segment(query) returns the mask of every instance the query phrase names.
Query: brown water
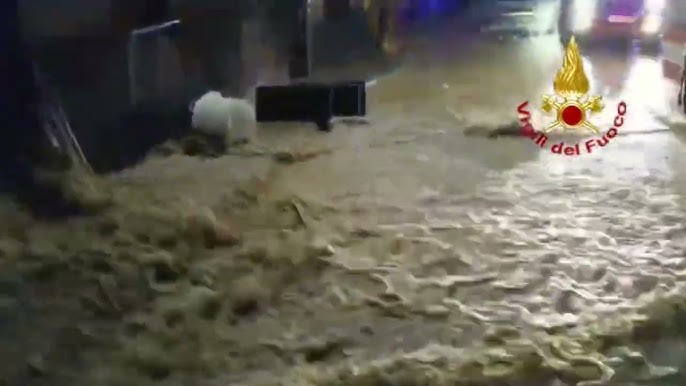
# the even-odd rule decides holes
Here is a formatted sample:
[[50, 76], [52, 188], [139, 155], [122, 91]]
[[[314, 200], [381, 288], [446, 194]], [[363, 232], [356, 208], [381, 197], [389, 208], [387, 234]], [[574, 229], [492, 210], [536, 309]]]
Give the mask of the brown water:
[[[154, 159], [109, 179], [120, 205], [112, 211], [122, 229], [113, 236], [92, 236], [93, 225], [103, 220], [78, 220], [66, 225], [42, 224], [33, 228], [23, 244], [51, 249], [68, 235], [76, 241], [68, 251], [83, 249], [76, 240], [88, 240], [116, 261], [98, 280], [115, 280], [121, 311], [93, 319], [54, 301], [37, 309], [65, 316], [53, 325], [79, 326], [106, 340], [77, 362], [46, 353], [47, 374], [24, 382], [83, 380], [101, 384], [149, 384], [151, 376], [165, 377], [164, 384], [445, 385], [471, 380], [476, 384], [569, 384], [606, 376], [630, 362], [631, 371], [617, 371], [618, 384], [631, 384], [641, 371], [661, 372], [624, 352], [599, 355], [590, 326], [631, 317], [641, 305], [683, 288], [686, 233], [680, 220], [684, 213], [684, 145], [678, 131], [642, 132], [665, 127], [656, 116], [666, 116], [673, 89], [662, 81], [658, 59], [604, 52], [586, 54], [594, 92], [603, 96], [608, 108], [593, 122], [606, 129], [613, 118], [612, 108], [622, 99], [628, 106], [627, 122], [605, 149], [575, 157], [559, 156], [524, 139], [462, 135], [466, 127], [488, 128], [516, 120], [516, 106], [526, 99], [537, 105], [540, 94], [550, 92], [561, 51], [552, 37], [510, 42], [460, 40], [445, 32], [442, 38], [408, 40], [410, 55], [400, 70], [377, 81], [369, 90], [370, 124], [339, 123], [329, 135], [310, 127], [288, 124], [261, 126], [258, 143], [248, 146], [264, 152], [247, 156], [247, 149], [212, 161], [180, 156]], [[161, 227], [189, 214], [206, 218], [208, 210], [241, 234], [242, 246], [206, 248], [187, 241], [171, 249], [157, 242]], [[127, 268], [148, 266], [151, 252], [169, 251], [171, 263], [154, 263], [183, 266], [182, 273], [170, 279], [153, 277], [151, 289], [136, 289], [122, 280]], [[28, 332], [21, 355], [62, 347], [51, 329]], [[276, 150], [314, 151], [322, 154], [306, 162], [282, 166], [267, 156]], [[70, 306], [75, 295], [64, 289], [69, 273], [35, 287]], [[57, 371], [61, 362], [81, 363], [83, 372]], [[142, 233], [152, 237], [135, 238], [123, 248], [122, 237]], [[74, 259], [58, 252], [44, 259]], [[586, 140], [569, 134], [561, 140], [575, 142]], [[206, 313], [213, 303], [220, 310]]]

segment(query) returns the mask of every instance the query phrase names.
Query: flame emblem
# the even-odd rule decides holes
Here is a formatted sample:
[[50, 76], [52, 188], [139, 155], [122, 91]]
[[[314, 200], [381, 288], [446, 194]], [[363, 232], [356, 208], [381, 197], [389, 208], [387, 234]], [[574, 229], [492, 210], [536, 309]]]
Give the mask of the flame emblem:
[[587, 120], [588, 116], [602, 111], [604, 107], [601, 96], [588, 96], [589, 88], [589, 80], [585, 73], [582, 59], [575, 39], [573, 36], [567, 46], [561, 69], [557, 73], [553, 82], [555, 95], [543, 95], [541, 109], [546, 113], [556, 112], [556, 120], [545, 129], [545, 134], [557, 128], [570, 129], [585, 128], [597, 134], [601, 131]]

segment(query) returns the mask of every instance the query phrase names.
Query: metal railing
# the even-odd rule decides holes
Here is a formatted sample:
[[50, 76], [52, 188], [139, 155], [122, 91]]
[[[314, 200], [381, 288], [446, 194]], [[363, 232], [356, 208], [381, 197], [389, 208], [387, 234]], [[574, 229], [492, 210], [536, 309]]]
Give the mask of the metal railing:
[[90, 165], [84, 154], [78, 141], [73, 132], [68, 118], [63, 108], [62, 103], [56, 91], [46, 77], [42, 74], [34, 60], [33, 65], [34, 75], [37, 83], [37, 87], [40, 93], [40, 100], [37, 108], [40, 121], [44, 132], [53, 148], [62, 154], [67, 156], [73, 165], [79, 165], [91, 171]]

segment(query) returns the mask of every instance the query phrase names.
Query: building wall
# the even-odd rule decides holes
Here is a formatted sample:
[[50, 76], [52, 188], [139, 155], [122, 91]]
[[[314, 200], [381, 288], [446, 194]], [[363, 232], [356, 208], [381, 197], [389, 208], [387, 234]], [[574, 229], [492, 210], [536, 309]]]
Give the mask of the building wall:
[[[129, 48], [126, 36], [114, 34], [112, 22], [112, 0], [22, 0], [21, 13], [25, 31], [41, 69], [54, 84], [71, 121], [72, 127], [86, 154], [97, 169], [104, 170], [122, 167], [135, 161], [135, 157], [128, 153], [143, 154], [153, 143], [165, 138], [170, 132], [187, 129], [188, 102], [207, 90], [198, 79], [187, 78], [182, 70], [176, 48], [167, 38], [143, 44], [151, 48], [140, 47], [139, 52], [149, 54], [144, 58], [151, 70], [147, 90], [159, 98], [149, 98], [140, 106], [132, 106], [129, 70]], [[233, 95], [241, 95], [257, 82], [266, 83], [279, 83], [285, 81], [287, 58], [274, 58], [288, 53], [274, 48], [275, 43], [283, 34], [284, 24], [274, 25], [278, 20], [269, 19], [259, 12], [245, 13], [235, 20], [241, 26], [233, 31], [242, 31], [242, 36], [224, 50], [237, 64], [229, 75], [235, 79]], [[310, 0], [313, 14], [313, 42], [315, 64], [344, 65], [353, 58], [349, 55], [357, 51], [358, 56], [373, 53], [374, 49], [364, 16], [359, 11], [348, 20], [323, 21], [322, 16], [322, 0]], [[216, 7], [214, 4], [236, 4], [228, 0], [175, 0], [174, 10], [182, 9], [184, 5]], [[144, 1], [125, 0], [134, 6], [140, 6]]]
[[110, 0], [20, 0], [20, 13], [26, 34], [32, 37], [47, 36], [54, 37], [58, 36], [63, 37], [93, 35], [107, 35], [110, 31], [110, 20], [111, 4]]

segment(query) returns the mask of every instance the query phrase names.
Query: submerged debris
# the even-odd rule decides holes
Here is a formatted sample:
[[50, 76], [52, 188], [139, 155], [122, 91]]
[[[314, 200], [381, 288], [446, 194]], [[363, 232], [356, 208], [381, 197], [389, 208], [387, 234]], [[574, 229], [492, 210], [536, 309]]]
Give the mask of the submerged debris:
[[89, 169], [74, 167], [65, 171], [61, 170], [56, 171], [40, 170], [36, 171], [36, 178], [34, 190], [35, 197], [31, 203], [36, 212], [59, 217], [74, 214], [96, 214], [112, 205], [113, 201], [112, 191], [104, 179], [95, 175]]
[[482, 136], [493, 139], [503, 136], [512, 137], [522, 136], [522, 128], [520, 122], [511, 122], [491, 127], [480, 125], [474, 125], [469, 127], [464, 130], [464, 134], [467, 136]]
[[[527, 297], [541, 271], [522, 268], [517, 258], [526, 254], [526, 242], [511, 246], [503, 260], [520, 268], [507, 271], [479, 263], [480, 251], [460, 251], [451, 237], [469, 237], [470, 230], [461, 223], [429, 226], [421, 223], [328, 224], [344, 211], [329, 211], [330, 218], [322, 216], [324, 210], [313, 203], [272, 188], [276, 175], [268, 175], [231, 188], [217, 205], [199, 204], [187, 197], [164, 199], [96, 177], [75, 175], [72, 187], [89, 214], [58, 225], [15, 218], [0, 237], [0, 258], [4, 264], [16, 265], [29, 285], [51, 290], [42, 301], [67, 303], [84, 314], [95, 340], [105, 342], [109, 362], [140, 375], [147, 381], [167, 379], [174, 376], [209, 377], [229, 372], [243, 376], [268, 364], [276, 377], [288, 374], [296, 385], [329, 386], [358, 386], [388, 384], [445, 386], [510, 384], [537, 385], [547, 382], [586, 385], [673, 377], [676, 369], [653, 365], [641, 349], [663, 338], [678, 337], [686, 315], [686, 298], [682, 289], [648, 299], [642, 307], [600, 316], [583, 314], [583, 303], [598, 296], [563, 279], [553, 283], [542, 301]], [[630, 290], [648, 293], [659, 289], [660, 280], [649, 272], [628, 285]], [[583, 281], [611, 283], [612, 269], [591, 267], [582, 270]], [[49, 378], [53, 359], [47, 356], [28, 363], [31, 372]], [[289, 154], [276, 162], [301, 162], [313, 154]], [[565, 256], [547, 256], [543, 268], [549, 269]], [[9, 314], [17, 302], [9, 295], [1, 299]], [[340, 335], [327, 333], [334, 326], [342, 326]], [[488, 293], [482, 298], [462, 296], [480, 292]], [[443, 328], [440, 333], [423, 333], [437, 326]], [[518, 300], [509, 304], [503, 293]], [[364, 347], [364, 355], [349, 354]], [[492, 231], [479, 224], [478, 232]], [[296, 337], [291, 331], [306, 331]]]
[[42, 355], [38, 354], [34, 354], [28, 359], [27, 364], [30, 375], [38, 377], [45, 375], [46, 371], [44, 359]]
[[329, 149], [319, 149], [321, 150], [301, 151], [281, 151], [274, 153], [273, 157], [276, 162], [286, 164], [291, 164], [300, 162], [304, 162], [315, 158], [322, 155], [331, 154], [333, 150]]

